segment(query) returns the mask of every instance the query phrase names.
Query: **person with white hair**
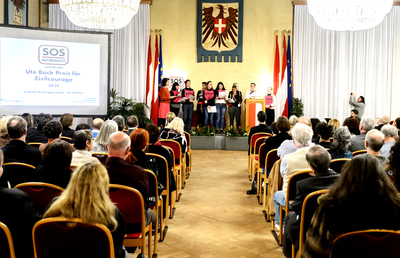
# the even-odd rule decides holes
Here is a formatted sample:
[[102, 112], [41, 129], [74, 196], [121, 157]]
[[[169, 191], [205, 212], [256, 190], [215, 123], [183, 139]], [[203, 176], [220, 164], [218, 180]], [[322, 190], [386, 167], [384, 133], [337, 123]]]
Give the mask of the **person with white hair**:
[[381, 155], [386, 157], [388, 158], [390, 154], [391, 147], [395, 144], [398, 138], [398, 131], [396, 127], [391, 125], [386, 125], [381, 128], [381, 132], [382, 132], [385, 138], [384, 143], [380, 151]]
[[378, 117], [377, 122], [377, 127], [376, 125], [374, 129], [381, 130], [382, 127], [386, 125], [390, 122], [390, 118], [386, 115], [381, 115], [383, 116]]
[[182, 119], [178, 117], [177, 117], [172, 120], [172, 122], [165, 129], [161, 131], [159, 139], [170, 139], [178, 142], [181, 146], [182, 157], [186, 153], [186, 162], [188, 166], [188, 164], [189, 158], [186, 152], [187, 151], [187, 144], [185, 135], [183, 134], [184, 128], [184, 123]]
[[374, 123], [375, 123], [373, 118], [366, 115], [362, 117], [359, 127], [360, 133], [361, 134], [351, 138], [351, 143], [349, 147], [349, 151], [354, 152], [360, 150], [366, 150], [365, 144], [364, 144], [366, 136], [367, 133], [374, 128]]
[[267, 118], [266, 124], [269, 125], [271, 125], [275, 120], [275, 116], [274, 109], [276, 102], [276, 98], [272, 93], [272, 88], [270, 85], [267, 89], [267, 95], [265, 95], [265, 103]]
[[293, 142], [294, 142], [296, 148], [296, 152], [288, 154], [284, 157], [282, 159], [280, 167], [280, 172], [283, 179], [283, 186], [281, 191], [277, 191], [273, 196], [273, 198], [275, 205], [275, 228], [279, 229], [280, 218], [279, 215], [279, 205], [286, 206], [286, 201], [285, 199], [287, 190], [287, 186], [289, 178], [295, 173], [304, 170], [309, 169], [309, 165], [306, 159], [306, 155], [311, 146], [312, 142], [313, 131], [310, 126], [308, 126], [302, 123], [297, 123], [294, 127], [292, 131]]
[[109, 136], [113, 133], [117, 131], [118, 131], [118, 125], [115, 121], [111, 120], [106, 120], [108, 121], [105, 121], [100, 130], [98, 134], [98, 135], [94, 141], [93, 146], [93, 150], [92, 148], [91, 152], [102, 153], [107, 153], [106, 145], [108, 141]]

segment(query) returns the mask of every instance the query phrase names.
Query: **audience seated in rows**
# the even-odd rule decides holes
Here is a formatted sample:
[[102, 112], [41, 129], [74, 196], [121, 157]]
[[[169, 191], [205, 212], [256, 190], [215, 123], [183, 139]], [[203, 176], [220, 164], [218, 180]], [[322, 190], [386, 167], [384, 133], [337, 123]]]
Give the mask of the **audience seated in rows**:
[[329, 193], [319, 198], [319, 206], [314, 215], [307, 233], [306, 240], [301, 257], [329, 257], [334, 239], [342, 234], [359, 230], [376, 229], [400, 230], [400, 200], [397, 192], [394, 186], [390, 182], [379, 161], [370, 154], [356, 156], [350, 161], [344, 164], [339, 180], [329, 189]]
[[271, 129], [273, 137], [274, 136], [278, 134], [279, 132], [278, 128], [277, 127], [276, 122], [272, 122], [271, 125]]
[[118, 131], [118, 126], [116, 122], [111, 120], [107, 120], [109, 121], [105, 121], [100, 130], [98, 134], [98, 135], [94, 141], [93, 148], [91, 152], [102, 153], [107, 153], [106, 145], [111, 134]]
[[43, 164], [38, 166], [33, 177], [33, 181], [39, 182], [43, 182], [53, 184], [61, 187], [65, 189], [70, 181], [71, 173], [69, 169], [72, 159], [72, 154], [71, 145], [65, 141], [58, 139], [56, 139], [49, 144], [45, 149], [43, 153]]
[[99, 160], [91, 155], [90, 151], [91, 151], [93, 147], [92, 133], [88, 128], [87, 130], [83, 130], [77, 131], [75, 132], [73, 137], [75, 150], [72, 155], [72, 159], [71, 164], [74, 165], [78, 165], [89, 162], [95, 162], [93, 163], [99, 162]]
[[73, 124], [73, 118], [72, 114], [68, 113], [64, 113], [60, 118], [60, 121], [63, 127], [62, 136], [65, 137], [71, 138], [72, 140], [68, 141], [71, 143], [73, 143], [73, 137], [75, 130], [71, 129], [71, 127]]
[[271, 127], [265, 123], [267, 117], [264, 111], [259, 111], [257, 114], [257, 119], [259, 123], [259, 125], [257, 125], [251, 128], [249, 133], [248, 140], [249, 148], [248, 155], [250, 155], [250, 152], [251, 138], [254, 134], [259, 133], [267, 133], [272, 134]]
[[[181, 146], [182, 158], [184, 154], [185, 156], [186, 154], [186, 166], [190, 165], [189, 164], [189, 157], [186, 151], [187, 151], [187, 145], [186, 138], [184, 135], [184, 123], [182, 119], [178, 117], [175, 117], [160, 134], [159, 138], [162, 139], [168, 139], [173, 140], [179, 143]], [[179, 159], [179, 157], [175, 156], [175, 159]]]
[[8, 133], [7, 129], [7, 125], [8, 119], [12, 116], [2, 116], [0, 120], [0, 148], [4, 146], [10, 141], [11, 141], [11, 138]]
[[29, 113], [24, 113], [20, 116], [27, 122], [27, 126], [28, 128], [31, 127], [35, 127], [34, 124], [34, 120], [33, 116]]
[[[168, 124], [169, 124], [175, 119], [176, 115], [174, 112], [169, 112], [168, 114], [167, 112], [166, 121], [166, 126], [168, 126]], [[161, 128], [163, 129], [159, 132], [161, 133], [164, 128]]]
[[316, 141], [318, 137], [318, 135], [316, 129], [317, 124], [321, 123], [319, 122], [321, 121], [317, 118], [312, 118], [310, 119], [311, 123], [311, 127], [313, 131], [313, 141], [311, 141], [315, 143], [318, 141]]
[[360, 133], [361, 134], [351, 138], [351, 146], [350, 144], [349, 149], [352, 153], [353, 152], [360, 150], [364, 150], [366, 149], [365, 144], [365, 139], [367, 132], [373, 129], [374, 125], [374, 121], [371, 117], [367, 116], [363, 116], [362, 118], [359, 127]]
[[299, 181], [296, 188], [296, 197], [292, 205], [293, 212], [290, 212], [287, 217], [287, 221], [284, 232], [283, 251], [284, 255], [289, 258], [292, 257], [292, 243], [295, 247], [299, 251], [299, 242], [300, 226], [302, 206], [304, 201], [308, 194], [318, 190], [327, 189], [339, 178], [339, 174], [330, 169], [330, 161], [331, 161], [329, 153], [323, 147], [316, 145], [309, 149], [306, 155], [306, 159], [315, 176]]
[[393, 127], [394, 126], [397, 128], [399, 136], [400, 134], [400, 117], [399, 117], [395, 119], [393, 123]]
[[396, 141], [395, 143], [390, 150], [390, 154], [388, 160], [386, 171], [390, 179], [396, 187], [400, 193], [400, 141]]
[[340, 125], [340, 123], [338, 119], [330, 119], [328, 123], [329, 126], [330, 124], [333, 128], [333, 132], [337, 131], [336, 130]]
[[129, 137], [130, 135], [133, 131], [139, 127], [139, 123], [137, 117], [133, 115], [129, 117], [128, 116], [127, 123], [128, 127], [128, 131], [124, 133], [126, 133]]
[[112, 120], [116, 122], [118, 126], [118, 131], [122, 131], [121, 132], [125, 129], [125, 119], [120, 115], [116, 115], [118, 116], [114, 116]]
[[105, 225], [111, 232], [113, 239], [115, 258], [126, 258], [130, 257], [123, 245], [124, 238], [127, 233], [127, 226], [122, 214], [109, 198], [109, 177], [105, 168], [100, 163], [87, 162], [78, 167], [72, 175], [69, 185], [60, 196], [53, 199], [43, 217], [44, 218], [56, 217], [60, 216], [70, 218], [80, 218], [84, 223], [91, 224], [97, 223]]
[[39, 150], [42, 154], [43, 153], [45, 148], [53, 141], [57, 139], [60, 139], [63, 128], [60, 122], [58, 121], [49, 121], [43, 128], [42, 130], [46, 137], [47, 137], [48, 141], [47, 143], [43, 143], [39, 146]]
[[289, 119], [291, 130], [298, 121], [298, 117], [294, 115], [291, 115]]
[[[293, 140], [286, 140], [282, 142], [277, 151], [277, 155], [281, 158], [285, 157], [288, 154], [295, 152], [296, 150], [297, 149]], [[303, 116], [299, 118], [298, 119], [296, 124], [299, 123], [304, 124], [308, 126], [312, 129], [312, 127], [311, 120], [308, 118]], [[312, 142], [310, 146], [312, 146], [315, 144], [313, 143]]]
[[275, 227], [279, 229], [280, 218], [279, 217], [279, 204], [286, 208], [286, 202], [287, 184], [289, 179], [293, 174], [302, 170], [309, 169], [309, 165], [306, 159], [306, 155], [311, 145], [312, 137], [313, 133], [312, 129], [308, 126], [299, 122], [293, 127], [292, 132], [293, 140], [295, 144], [296, 150], [295, 152], [288, 154], [284, 157], [282, 159], [280, 167], [280, 173], [283, 179], [283, 183], [282, 190], [276, 192], [273, 196], [273, 201], [274, 199], [276, 213], [275, 214]]
[[[80, 123], [82, 124], [78, 124], [75, 129], [75, 131], [84, 130], [89, 129], [89, 130], [91, 129], [89, 125], [85, 123]], [[94, 136], [93, 138], [95, 138]]]
[[2, 148], [5, 163], [12, 162], [17, 162], [29, 164], [36, 167], [42, 163], [42, 157], [41, 153], [37, 148], [30, 146], [25, 143], [25, 140], [27, 132], [27, 122], [19, 116], [10, 117], [7, 123], [7, 129], [8, 133], [11, 138], [10, 142]]
[[343, 126], [346, 126], [351, 134], [351, 137], [356, 137], [354, 136], [360, 135], [360, 129], [359, 131], [360, 124], [360, 120], [357, 118], [353, 118], [349, 117], [351, 118], [346, 118], [343, 123]]
[[384, 143], [384, 136], [380, 131], [376, 129], [371, 129], [366, 135], [365, 142], [365, 146], [367, 150], [367, 153], [377, 158], [382, 165], [383, 168], [385, 168], [388, 161], [388, 160], [385, 156], [381, 156], [380, 151]]
[[350, 145], [351, 134], [347, 127], [348, 126], [342, 126], [338, 127], [333, 136], [334, 139], [331, 148], [327, 151], [331, 154], [331, 159], [337, 159], [344, 158], [351, 159], [353, 155], [352, 154], [348, 149]]
[[[142, 195], [145, 201], [145, 205], [146, 211], [145, 215], [146, 225], [151, 223], [155, 227], [157, 220], [155, 213], [147, 208], [148, 204], [146, 200], [149, 194], [149, 179], [147, 173], [139, 166], [133, 165], [125, 161], [130, 154], [131, 140], [125, 133], [119, 131], [110, 135], [108, 142], [106, 146], [109, 154], [105, 164], [110, 178], [110, 183], [125, 185], [137, 189]], [[140, 231], [140, 225], [128, 225], [128, 233], [131, 233]]]
[[45, 125], [45, 124], [53, 119], [52, 115], [43, 113], [40, 113], [36, 118], [37, 127], [29, 127], [27, 133], [26, 139], [26, 143], [32, 143], [30, 142], [41, 143], [47, 143], [48, 141], [47, 137], [46, 137], [42, 131], [42, 129]]
[[316, 125], [316, 132], [319, 139], [320, 139], [318, 143], [316, 143], [327, 149], [329, 149], [332, 147], [332, 143], [330, 141], [330, 137], [332, 136], [333, 132], [333, 127], [325, 122], [321, 122]]
[[384, 145], [382, 147], [380, 151], [381, 155], [386, 157], [388, 158], [390, 154], [390, 150], [393, 145], [394, 145], [398, 138], [398, 131], [396, 127], [391, 125], [386, 125], [381, 128], [381, 131], [385, 137]]
[[93, 135], [93, 138], [97, 138], [98, 135], [101, 128], [104, 123], [104, 121], [100, 118], [95, 118], [93, 121], [93, 127], [92, 131]]
[[[0, 207], [2, 207], [2, 211], [0, 213], [0, 221], [4, 223], [9, 228], [12, 235], [16, 257], [33, 258], [32, 230], [35, 223], [41, 219], [41, 215], [34, 207], [28, 195], [20, 190], [15, 188], [10, 188], [0, 187]], [[0, 179], [3, 174], [3, 154], [0, 149]]]
[[133, 165], [135, 165], [139, 166], [143, 168], [146, 168], [147, 163], [148, 159], [144, 151], [147, 147], [149, 140], [149, 136], [148, 132], [144, 129], [139, 128], [135, 130], [131, 133], [130, 138], [131, 142], [130, 151], [127, 158], [127, 162]]
[[377, 122], [377, 127], [376, 125], [374, 129], [381, 130], [382, 127], [386, 125], [390, 122], [390, 118], [386, 115], [381, 115], [383, 116], [378, 117]]

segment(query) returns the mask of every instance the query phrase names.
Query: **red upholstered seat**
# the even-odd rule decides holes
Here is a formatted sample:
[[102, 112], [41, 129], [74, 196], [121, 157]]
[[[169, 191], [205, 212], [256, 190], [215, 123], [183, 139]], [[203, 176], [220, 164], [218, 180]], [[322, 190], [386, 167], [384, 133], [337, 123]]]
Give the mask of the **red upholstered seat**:
[[255, 156], [255, 160], [258, 161], [259, 159], [259, 157], [257, 156]]
[[126, 238], [133, 239], [137, 239], [141, 237], [142, 233], [141, 235], [141, 232], [137, 232], [139, 233], [134, 233], [128, 234], [124, 237]]

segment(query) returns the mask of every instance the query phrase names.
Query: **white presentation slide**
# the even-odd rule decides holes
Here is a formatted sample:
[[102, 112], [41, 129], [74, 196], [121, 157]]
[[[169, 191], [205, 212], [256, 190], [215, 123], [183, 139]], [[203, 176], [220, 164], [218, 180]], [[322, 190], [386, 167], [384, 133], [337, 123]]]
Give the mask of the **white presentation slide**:
[[52, 106], [56, 107], [61, 106], [67, 107], [86, 106], [99, 106], [100, 98], [100, 44], [84, 43], [44, 40], [16, 38], [0, 37], [0, 105], [15, 106]]

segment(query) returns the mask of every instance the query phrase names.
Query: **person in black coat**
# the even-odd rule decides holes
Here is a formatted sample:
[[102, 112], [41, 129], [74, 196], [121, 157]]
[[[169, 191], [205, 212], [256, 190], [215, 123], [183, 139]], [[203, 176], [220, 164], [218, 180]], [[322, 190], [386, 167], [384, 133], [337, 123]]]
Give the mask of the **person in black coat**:
[[[33, 258], [32, 230], [35, 223], [41, 219], [41, 215], [34, 207], [28, 195], [20, 190], [15, 188], [7, 189], [9, 188], [0, 187], [0, 207], [2, 207], [0, 214], [0, 221], [4, 223], [9, 229], [12, 235], [16, 257], [20, 257]], [[0, 149], [0, 179], [3, 173], [3, 154]]]
[[262, 132], [272, 134], [272, 132], [270, 126], [266, 125], [265, 120], [266, 122], [266, 115], [264, 111], [259, 111], [257, 115], [257, 119], [259, 123], [259, 125], [252, 127], [249, 134], [248, 139], [249, 148], [248, 155], [250, 155], [250, 152], [251, 138], [254, 134]]
[[14, 116], [9, 119], [7, 123], [7, 127], [8, 133], [12, 139], [9, 143], [2, 148], [4, 155], [4, 163], [13, 162], [17, 162], [29, 164], [36, 167], [42, 163], [42, 159], [41, 152], [37, 148], [30, 146], [25, 143], [25, 140], [27, 132], [27, 125], [26, 121], [22, 118], [18, 116]]
[[43, 132], [42, 133], [42, 128], [44, 127], [46, 123], [52, 120], [53, 118], [50, 114], [40, 113], [36, 118], [37, 127], [28, 127], [27, 131], [26, 142], [27, 143], [35, 142], [40, 143], [46, 143], [48, 142], [47, 138]]
[[300, 226], [302, 206], [304, 201], [308, 194], [320, 190], [329, 188], [332, 184], [336, 182], [340, 175], [329, 168], [331, 159], [329, 154], [326, 149], [318, 145], [316, 145], [310, 148], [306, 156], [307, 161], [314, 172], [315, 176], [297, 182], [296, 192], [296, 196], [295, 200], [292, 204], [292, 208], [293, 212], [290, 212], [287, 217], [287, 221], [284, 232], [283, 252], [286, 257], [291, 257], [292, 243], [298, 251], [299, 245]]

